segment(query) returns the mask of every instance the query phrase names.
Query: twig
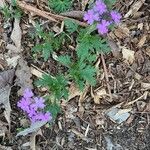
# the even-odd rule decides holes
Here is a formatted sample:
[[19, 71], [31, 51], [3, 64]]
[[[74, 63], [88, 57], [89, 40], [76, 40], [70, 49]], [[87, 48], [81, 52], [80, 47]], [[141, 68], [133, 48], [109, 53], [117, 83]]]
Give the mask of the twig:
[[123, 106], [127, 106], [131, 105], [141, 99], [147, 99], [144, 97], [147, 97], [148, 93], [148, 91], [146, 91], [142, 94], [144, 95], [142, 95], [136, 99], [130, 102], [129, 102]]
[[52, 13], [41, 10], [34, 7], [25, 3], [26, 2], [17, 1], [18, 6], [23, 9], [27, 11], [32, 12], [39, 16], [41, 16], [48, 19], [49, 20], [55, 22], [59, 22], [59, 20], [62, 21], [64, 21], [64, 19], [70, 19], [74, 21], [81, 26], [85, 27], [88, 25], [86, 23], [79, 21], [78, 20], [67, 17], [66, 17], [59, 15], [52, 14]]
[[112, 102], [113, 101], [112, 98], [111, 89], [110, 88], [108, 75], [105, 61], [103, 54], [101, 54], [101, 57], [104, 71], [106, 81], [107, 87], [109, 93], [110, 99], [109, 101]]
[[18, 6], [23, 9], [27, 11], [32, 12], [38, 15], [48, 19], [51, 21], [55, 22], [59, 22], [57, 20], [49, 16], [43, 11], [32, 6], [25, 3], [26, 2], [17, 1]]

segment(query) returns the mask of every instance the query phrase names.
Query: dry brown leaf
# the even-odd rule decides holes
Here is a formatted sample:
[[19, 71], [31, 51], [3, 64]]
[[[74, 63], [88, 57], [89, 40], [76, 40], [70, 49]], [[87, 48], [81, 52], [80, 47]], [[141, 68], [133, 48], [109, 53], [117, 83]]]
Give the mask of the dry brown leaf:
[[138, 29], [143, 30], [144, 23], [143, 25], [143, 23], [139, 23], [138, 25]]
[[1, 96], [0, 100], [0, 104], [3, 104], [5, 108], [4, 115], [9, 125], [9, 130], [10, 128], [10, 122], [11, 122], [10, 118], [11, 108], [9, 100], [10, 90], [11, 92], [11, 88], [8, 84], [7, 86], [0, 88], [0, 98]]
[[95, 91], [94, 93], [91, 87], [91, 95], [94, 100], [95, 104], [100, 104], [101, 100], [103, 97], [104, 96], [108, 95], [107, 94], [105, 88], [100, 88], [102, 89], [95, 90]]
[[135, 58], [135, 52], [131, 50], [126, 48], [127, 47], [121, 47], [122, 49], [123, 59], [126, 59], [124, 60], [130, 64], [132, 64], [134, 62]]
[[147, 48], [146, 49], [146, 53], [150, 58], [150, 47], [149, 47]]
[[150, 88], [150, 83], [146, 83], [142, 82], [141, 84], [141, 88], [144, 89], [149, 90]]
[[141, 8], [145, 1], [146, 0], [139, 0], [133, 4], [130, 9], [125, 15], [124, 18], [128, 18], [128, 17], [133, 15], [136, 14], [137, 11]]
[[116, 43], [117, 42], [111, 41], [113, 40], [108, 40], [108, 43], [110, 47], [114, 57], [119, 58], [120, 56], [120, 51], [121, 51], [119, 47]]
[[39, 128], [43, 126], [48, 122], [42, 121], [38, 121], [32, 124], [31, 125], [30, 127], [25, 129], [17, 134], [16, 136], [25, 136], [31, 133], [35, 133], [41, 129]]
[[20, 26], [20, 20], [16, 18], [15, 18], [14, 23], [13, 27], [14, 26], [13, 30], [11, 34], [11, 38], [15, 45], [9, 44], [8, 44], [6, 48], [10, 50], [11, 52], [9, 53], [20, 53], [21, 51], [21, 42], [22, 34]]
[[23, 58], [19, 59], [17, 68], [16, 73], [16, 78], [17, 76], [16, 80], [16, 84], [22, 88], [18, 91], [18, 95], [22, 95], [24, 90], [27, 88], [28, 88], [32, 89], [33, 87], [32, 82], [33, 82], [31, 78], [32, 76], [30, 68], [27, 64], [27, 62], [26, 62]]
[[129, 29], [130, 28], [126, 28], [128, 27], [124, 24], [120, 24], [117, 29], [114, 30], [114, 33], [118, 38], [123, 39], [127, 37], [129, 37], [130, 32]]
[[138, 44], [138, 46], [140, 49], [144, 44], [146, 40], [147, 36], [148, 35], [144, 35], [144, 37], [143, 35]]
[[0, 73], [0, 89], [6, 87], [4, 86], [11, 85], [12, 84], [15, 73], [15, 70], [13, 69], [5, 71], [4, 71]]
[[82, 94], [80, 90], [78, 89], [74, 83], [73, 82], [70, 86], [69, 91], [69, 95], [68, 100], [69, 100], [77, 96], [80, 96]]
[[20, 57], [18, 54], [17, 56], [13, 56], [12, 58], [6, 56], [5, 59], [7, 61], [7, 65], [11, 68], [11, 67], [15, 68], [17, 65], [18, 61]]
[[10, 69], [12, 70], [3, 71], [5, 72], [0, 73], [0, 98], [1, 96], [0, 100], [0, 104], [3, 104], [5, 109], [4, 114], [5, 117], [9, 125], [9, 130], [10, 128], [10, 121], [11, 123], [10, 119], [11, 107], [9, 101], [9, 97], [11, 89], [11, 84], [12, 84], [15, 72], [14, 69]]
[[37, 132], [33, 133], [32, 134], [30, 137], [30, 146], [31, 150], [36, 150], [36, 136], [39, 135], [43, 136], [42, 133], [42, 132], [40, 128]]
[[5, 137], [5, 135], [8, 131], [7, 126], [7, 124], [1, 121], [0, 122], [0, 138], [3, 140], [1, 141], [2, 143]]

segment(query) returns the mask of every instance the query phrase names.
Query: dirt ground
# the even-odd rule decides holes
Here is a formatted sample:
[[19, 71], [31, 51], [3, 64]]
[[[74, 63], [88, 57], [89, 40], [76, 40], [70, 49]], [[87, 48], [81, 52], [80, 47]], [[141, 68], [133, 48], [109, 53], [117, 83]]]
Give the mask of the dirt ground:
[[[9, 125], [4, 116], [5, 108], [0, 104], [0, 150], [23, 150], [30, 149], [31, 143], [35, 143], [35, 150], [150, 150], [150, 23], [150, 0], [118, 0], [114, 7], [119, 11], [120, 11], [123, 17], [121, 24], [108, 34], [109, 43], [112, 51], [109, 55], [104, 55], [105, 64], [107, 68], [107, 74], [109, 81], [110, 90], [112, 94], [112, 101], [108, 101], [108, 96], [102, 96], [98, 102], [93, 98], [91, 90], [95, 94], [102, 89], [107, 90], [107, 83], [105, 78], [104, 66], [100, 56], [98, 66], [101, 72], [97, 80], [98, 82], [95, 88], [87, 87], [87, 89], [81, 103], [79, 103], [80, 96], [78, 95], [73, 97], [67, 102], [62, 101], [62, 111], [58, 116], [55, 122], [50, 127], [47, 125], [41, 128], [39, 132], [34, 135], [20, 136], [16, 138], [17, 132], [28, 124], [27, 120], [22, 118], [23, 114], [19, 110], [16, 105], [19, 97], [17, 93], [20, 88], [14, 84], [12, 85], [10, 96], [11, 115], [10, 132], [9, 129]], [[40, 58], [33, 59], [31, 52], [31, 48], [37, 41], [31, 39], [28, 33], [33, 31], [31, 25], [32, 19], [39, 19], [42, 23], [47, 21], [40, 16], [32, 16], [30, 13], [23, 10], [25, 13], [21, 19], [22, 39], [21, 43], [23, 48], [22, 55], [30, 68], [34, 66], [48, 73], [56, 74], [59, 70], [63, 69], [52, 59], [49, 59], [46, 63]], [[11, 68], [1, 57], [7, 53], [6, 46], [8, 43], [12, 43], [10, 35], [13, 28], [13, 24], [11, 20], [6, 23], [3, 16], [0, 13], [0, 73]], [[108, 115], [108, 111], [113, 109], [122, 110], [125, 114], [129, 114], [128, 118], [118, 124], [118, 120], [113, 120], [111, 116]], [[43, 10], [47, 11], [44, 0], [34, 2], [26, 1], [28, 4]], [[50, 23], [48, 22], [44, 24], [47, 27], [51, 27], [56, 29], [61, 26], [54, 22]], [[74, 5], [75, 9], [78, 10], [80, 2], [76, 1]], [[37, 79], [33, 73], [31, 78], [33, 80]], [[64, 53], [71, 53], [68, 49]], [[13, 80], [18, 80], [15, 76]], [[34, 91], [38, 94], [38, 89]], [[8, 26], [5, 29], [4, 26]]]

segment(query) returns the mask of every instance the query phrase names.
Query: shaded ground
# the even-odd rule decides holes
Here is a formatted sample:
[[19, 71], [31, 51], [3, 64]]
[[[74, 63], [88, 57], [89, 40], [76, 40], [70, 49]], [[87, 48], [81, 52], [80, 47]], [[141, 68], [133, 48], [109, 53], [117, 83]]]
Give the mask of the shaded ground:
[[[108, 97], [104, 97], [100, 100], [100, 104], [95, 104], [89, 88], [87, 93], [82, 103], [82, 106], [78, 106], [79, 100], [78, 96], [66, 103], [62, 101], [62, 113], [57, 118], [55, 123], [51, 128], [47, 127], [43, 127], [42, 130], [43, 136], [39, 135], [36, 136], [36, 150], [54, 150], [58, 149], [69, 150], [140, 150], [150, 150], [150, 96], [149, 92], [150, 88], [150, 47], [149, 43], [150, 39], [149, 21], [150, 11], [150, 4], [148, 0], [142, 5], [138, 11], [127, 16], [128, 13], [137, 1], [124, 0], [126, 1], [118, 1], [115, 6], [123, 15], [128, 17], [123, 19], [122, 23], [112, 32], [108, 36], [111, 42], [112, 53], [106, 56], [105, 57], [106, 64], [108, 71], [109, 82], [113, 99], [113, 102], [107, 102]], [[23, 144], [29, 141], [30, 136], [16, 138], [17, 131], [20, 127], [27, 122], [22, 119], [22, 115], [16, 106], [17, 99], [16, 94], [18, 90], [16, 87], [13, 87], [10, 97], [11, 101], [10, 102], [12, 107], [11, 120], [11, 134], [6, 134], [6, 138], [2, 135], [0, 139], [0, 149], [11, 149], [15, 150], [24, 149], [30, 149]], [[58, 67], [56, 63], [51, 59], [46, 63], [44, 65], [43, 61], [37, 58], [35, 62], [32, 57], [30, 51], [35, 41], [30, 40], [28, 34], [30, 28], [28, 28], [29, 22], [28, 17], [26, 14], [22, 20], [22, 28], [24, 32], [22, 44], [25, 49], [23, 52], [25, 58], [31, 67], [33, 64], [46, 72], [56, 74]], [[122, 124], [118, 124], [110, 120], [110, 118], [105, 115], [106, 110], [118, 104], [120, 104], [121, 108], [132, 108], [131, 114], [127, 121], [123, 122]], [[121, 46], [124, 46], [128, 49], [130, 49], [135, 52], [135, 59], [133, 63], [128, 64], [123, 60]], [[4, 21], [1, 15], [0, 18], [0, 33], [1, 31], [0, 39], [10, 43], [9, 31], [11, 27], [3, 30]], [[99, 66], [102, 72], [100, 76], [99, 74], [97, 88], [101, 87], [107, 89], [104, 73], [101, 60]], [[145, 93], [147, 92], [146, 97], [143, 97], [130, 105], [125, 105], [140, 97]], [[4, 111], [3, 107], [0, 107], [1, 112], [0, 119], [5, 122], [6, 121], [2, 113]], [[5, 53], [5, 44], [2, 44], [0, 49], [1, 53]], [[5, 35], [8, 39], [4, 39]]]

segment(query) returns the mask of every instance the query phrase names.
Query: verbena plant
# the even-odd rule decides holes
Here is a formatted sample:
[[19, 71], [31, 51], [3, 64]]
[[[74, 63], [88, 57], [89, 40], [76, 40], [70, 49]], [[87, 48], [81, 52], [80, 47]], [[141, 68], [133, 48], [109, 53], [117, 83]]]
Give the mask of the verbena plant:
[[[106, 3], [109, 4], [109, 8], [102, 0], [97, 0], [91, 8], [91, 9], [86, 12], [84, 16], [84, 20], [90, 25], [88, 27], [84, 28], [79, 27], [73, 20], [69, 19], [64, 21], [65, 25], [64, 31], [59, 36], [55, 36], [53, 32], [45, 32], [40, 25], [36, 24], [36, 32], [35, 36], [40, 39], [40, 43], [36, 45], [32, 51], [41, 53], [46, 62], [54, 51], [57, 51], [61, 48], [64, 38], [66, 41], [66, 37], [73, 34], [76, 38], [74, 42], [76, 44], [74, 56], [65, 55], [65, 54], [57, 56], [55, 59], [59, 64], [64, 66], [66, 70], [65, 75], [61, 74], [54, 76], [49, 75], [45, 73], [42, 78], [37, 81], [37, 85], [41, 87], [46, 87], [50, 93], [47, 97], [46, 110], [50, 111], [55, 119], [60, 110], [60, 104], [62, 99], [67, 99], [69, 94], [68, 91], [70, 81], [76, 83], [77, 87], [82, 91], [83, 91], [86, 84], [93, 86], [95, 86], [96, 82], [96, 74], [97, 70], [94, 64], [101, 53], [107, 53], [111, 51], [107, 43], [106, 35], [111, 28], [111, 26], [120, 22], [121, 16], [118, 12], [110, 9], [115, 1], [105, 0]], [[64, 4], [65, 10], [62, 6], [62, 10], [58, 5], [58, 1], [50, 0], [52, 6], [55, 10], [60, 12], [69, 9], [65, 6], [68, 1], [66, 0], [59, 0], [60, 6]]]

